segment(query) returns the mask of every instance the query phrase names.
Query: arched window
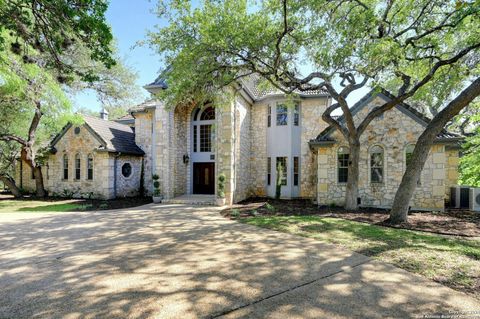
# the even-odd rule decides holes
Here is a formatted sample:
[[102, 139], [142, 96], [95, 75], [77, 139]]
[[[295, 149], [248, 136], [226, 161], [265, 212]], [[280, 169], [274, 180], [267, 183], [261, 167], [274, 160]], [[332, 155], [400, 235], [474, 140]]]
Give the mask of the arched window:
[[91, 154], [89, 154], [87, 158], [87, 180], [93, 180], [93, 169], [94, 165], [93, 160], [93, 155]]
[[207, 107], [202, 113], [200, 119], [201, 121], [214, 120], [215, 120], [215, 111], [213, 107]]
[[214, 139], [214, 131], [213, 127], [215, 119], [215, 109], [212, 107], [208, 107], [202, 111], [198, 109], [194, 112], [193, 121], [193, 126], [192, 128], [193, 132], [192, 136], [193, 142], [193, 152], [196, 153], [197, 151], [202, 152], [212, 152], [212, 142]]
[[371, 182], [374, 183], [383, 183], [384, 181], [384, 151], [382, 147], [378, 146], [373, 146], [370, 150], [370, 168]]
[[75, 159], [75, 178], [76, 180], [80, 180], [81, 178], [81, 161], [80, 154], [76, 154]]
[[69, 162], [68, 155], [66, 154], [64, 154], [63, 159], [63, 179], [68, 180], [69, 176]]
[[340, 147], [337, 152], [338, 166], [338, 183], [347, 183], [348, 179], [348, 173], [349, 155], [349, 151], [348, 147]]

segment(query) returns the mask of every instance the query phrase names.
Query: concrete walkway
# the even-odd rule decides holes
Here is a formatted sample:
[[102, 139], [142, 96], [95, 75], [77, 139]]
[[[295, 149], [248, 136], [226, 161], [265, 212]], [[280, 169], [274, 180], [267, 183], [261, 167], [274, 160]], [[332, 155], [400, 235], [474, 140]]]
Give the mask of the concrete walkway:
[[0, 318], [212, 318], [225, 316], [229, 318], [404, 318], [456, 311], [480, 311], [480, 303], [462, 294], [389, 265], [373, 261], [367, 257], [309, 239], [262, 229], [227, 220], [219, 216], [217, 208], [203, 208], [174, 205], [150, 205], [139, 208], [117, 211], [71, 213], [24, 213], [0, 214]]

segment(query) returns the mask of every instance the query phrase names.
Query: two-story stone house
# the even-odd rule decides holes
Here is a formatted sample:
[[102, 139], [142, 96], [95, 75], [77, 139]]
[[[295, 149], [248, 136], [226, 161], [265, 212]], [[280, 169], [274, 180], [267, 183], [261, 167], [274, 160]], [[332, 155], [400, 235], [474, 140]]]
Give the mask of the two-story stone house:
[[[321, 119], [322, 114], [332, 101], [327, 92], [317, 91], [300, 94], [293, 98], [274, 91], [261, 91], [251, 82], [243, 82], [233, 88], [234, 98], [220, 105], [188, 106], [164, 106], [161, 101], [152, 100], [132, 108], [131, 113], [134, 119], [128, 118], [128, 125], [116, 123], [126, 129], [133, 125], [132, 132], [136, 146], [145, 154], [127, 154], [136, 158], [131, 166], [137, 186], [140, 179], [140, 163], [137, 157], [142, 157], [145, 186], [151, 191], [152, 174], [158, 174], [162, 192], [167, 202], [184, 194], [215, 195], [217, 186], [217, 178], [221, 173], [226, 176], [226, 203], [235, 203], [252, 196], [275, 196], [278, 163], [283, 167], [281, 197], [286, 198], [309, 198], [321, 205], [342, 205], [348, 173], [348, 147], [341, 135]], [[391, 205], [415, 142], [429, 120], [410, 106], [402, 104], [373, 121], [362, 137], [361, 176], [359, 203], [366, 206], [387, 207]], [[427, 209], [442, 209], [449, 195], [448, 188], [457, 183], [457, 174], [460, 136], [444, 131], [438, 138], [428, 159], [412, 203], [412, 207]], [[378, 94], [371, 91], [353, 107], [353, 112], [357, 120], [365, 116], [368, 109], [391, 98], [386, 91]], [[112, 185], [115, 174], [111, 173], [112, 178], [95, 184], [98, 193], [108, 198], [124, 194], [118, 181]], [[152, 94], [167, 88], [164, 80], [160, 78], [145, 87]], [[61, 165], [57, 165], [53, 173], [50, 165], [49, 176], [61, 176]], [[103, 152], [95, 141], [90, 144], [91, 152]], [[106, 167], [112, 172], [119, 169], [112, 160]], [[113, 158], [123, 153], [112, 150], [108, 154]], [[51, 157], [55, 163], [62, 161], [56, 154]], [[76, 138], [64, 133], [63, 138]]]

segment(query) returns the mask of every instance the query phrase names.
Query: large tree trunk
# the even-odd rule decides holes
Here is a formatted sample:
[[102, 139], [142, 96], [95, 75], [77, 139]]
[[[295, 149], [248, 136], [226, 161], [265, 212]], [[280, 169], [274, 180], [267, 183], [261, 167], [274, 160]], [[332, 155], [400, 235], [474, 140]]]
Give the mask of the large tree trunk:
[[441, 111], [436, 115], [419, 138], [414, 149], [412, 156], [411, 161], [404, 174], [400, 185], [396, 193], [390, 215], [389, 223], [396, 224], [406, 222], [409, 208], [409, 204], [414, 192], [422, 170], [426, 161], [430, 149], [436, 137], [442, 130], [449, 121], [478, 96], [480, 95], [480, 78], [478, 78], [464, 90]]
[[0, 175], [0, 179], [9, 189], [15, 198], [22, 198], [23, 196], [20, 190], [16, 185], [15, 181], [10, 176]]
[[358, 196], [359, 171], [360, 151], [360, 143], [358, 139], [352, 139], [349, 143], [350, 153], [349, 157], [348, 176], [345, 199], [345, 209], [350, 210], [355, 210], [358, 208], [358, 204], [357, 200]]
[[33, 169], [33, 173], [35, 178], [36, 190], [36, 196], [39, 197], [44, 197], [48, 194], [47, 193], [44, 186], [43, 174], [40, 166], [35, 166]]

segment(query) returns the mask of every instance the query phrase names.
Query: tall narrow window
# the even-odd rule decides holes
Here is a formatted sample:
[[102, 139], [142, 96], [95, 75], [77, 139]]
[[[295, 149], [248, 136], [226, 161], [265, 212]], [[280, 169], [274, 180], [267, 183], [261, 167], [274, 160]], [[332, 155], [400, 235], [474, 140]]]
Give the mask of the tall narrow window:
[[197, 152], [197, 127], [195, 124], [193, 127], [193, 152]]
[[34, 168], [33, 166], [31, 169], [31, 179], [34, 180], [35, 179]]
[[75, 159], [75, 178], [76, 180], [80, 180], [81, 178], [81, 162], [80, 155], [78, 154], [76, 154]]
[[295, 157], [293, 158], [294, 162], [293, 164], [294, 168], [293, 176], [294, 180], [293, 182], [294, 186], [298, 186], [299, 178], [299, 157]]
[[271, 105], [268, 105], [267, 109], [268, 107], [267, 122], [267, 126], [270, 127], [271, 127]]
[[48, 181], [49, 178], [50, 170], [49, 163], [47, 160], [46, 167], [46, 177]]
[[89, 180], [93, 180], [93, 158], [92, 154], [89, 154], [87, 158], [87, 179]]
[[68, 180], [69, 176], [69, 161], [68, 156], [66, 153], [63, 157], [63, 179]]
[[276, 160], [276, 166], [277, 180], [280, 180], [281, 185], [285, 186], [286, 184], [287, 186], [287, 157], [277, 157]]
[[370, 152], [370, 162], [371, 178], [371, 182], [374, 183], [383, 183], [384, 179], [384, 155], [383, 148], [379, 146], [373, 146]]
[[267, 160], [267, 185], [271, 185], [271, 157], [268, 157]]
[[278, 104], [276, 108], [276, 122], [277, 126], [283, 126], [287, 125], [288, 121], [288, 110], [287, 106], [282, 104]]
[[338, 183], [347, 183], [348, 181], [348, 173], [349, 153], [349, 149], [346, 147], [340, 147], [338, 150], [337, 154], [338, 162]]
[[294, 108], [294, 126], [299, 126], [299, 106], [297, 103]]

